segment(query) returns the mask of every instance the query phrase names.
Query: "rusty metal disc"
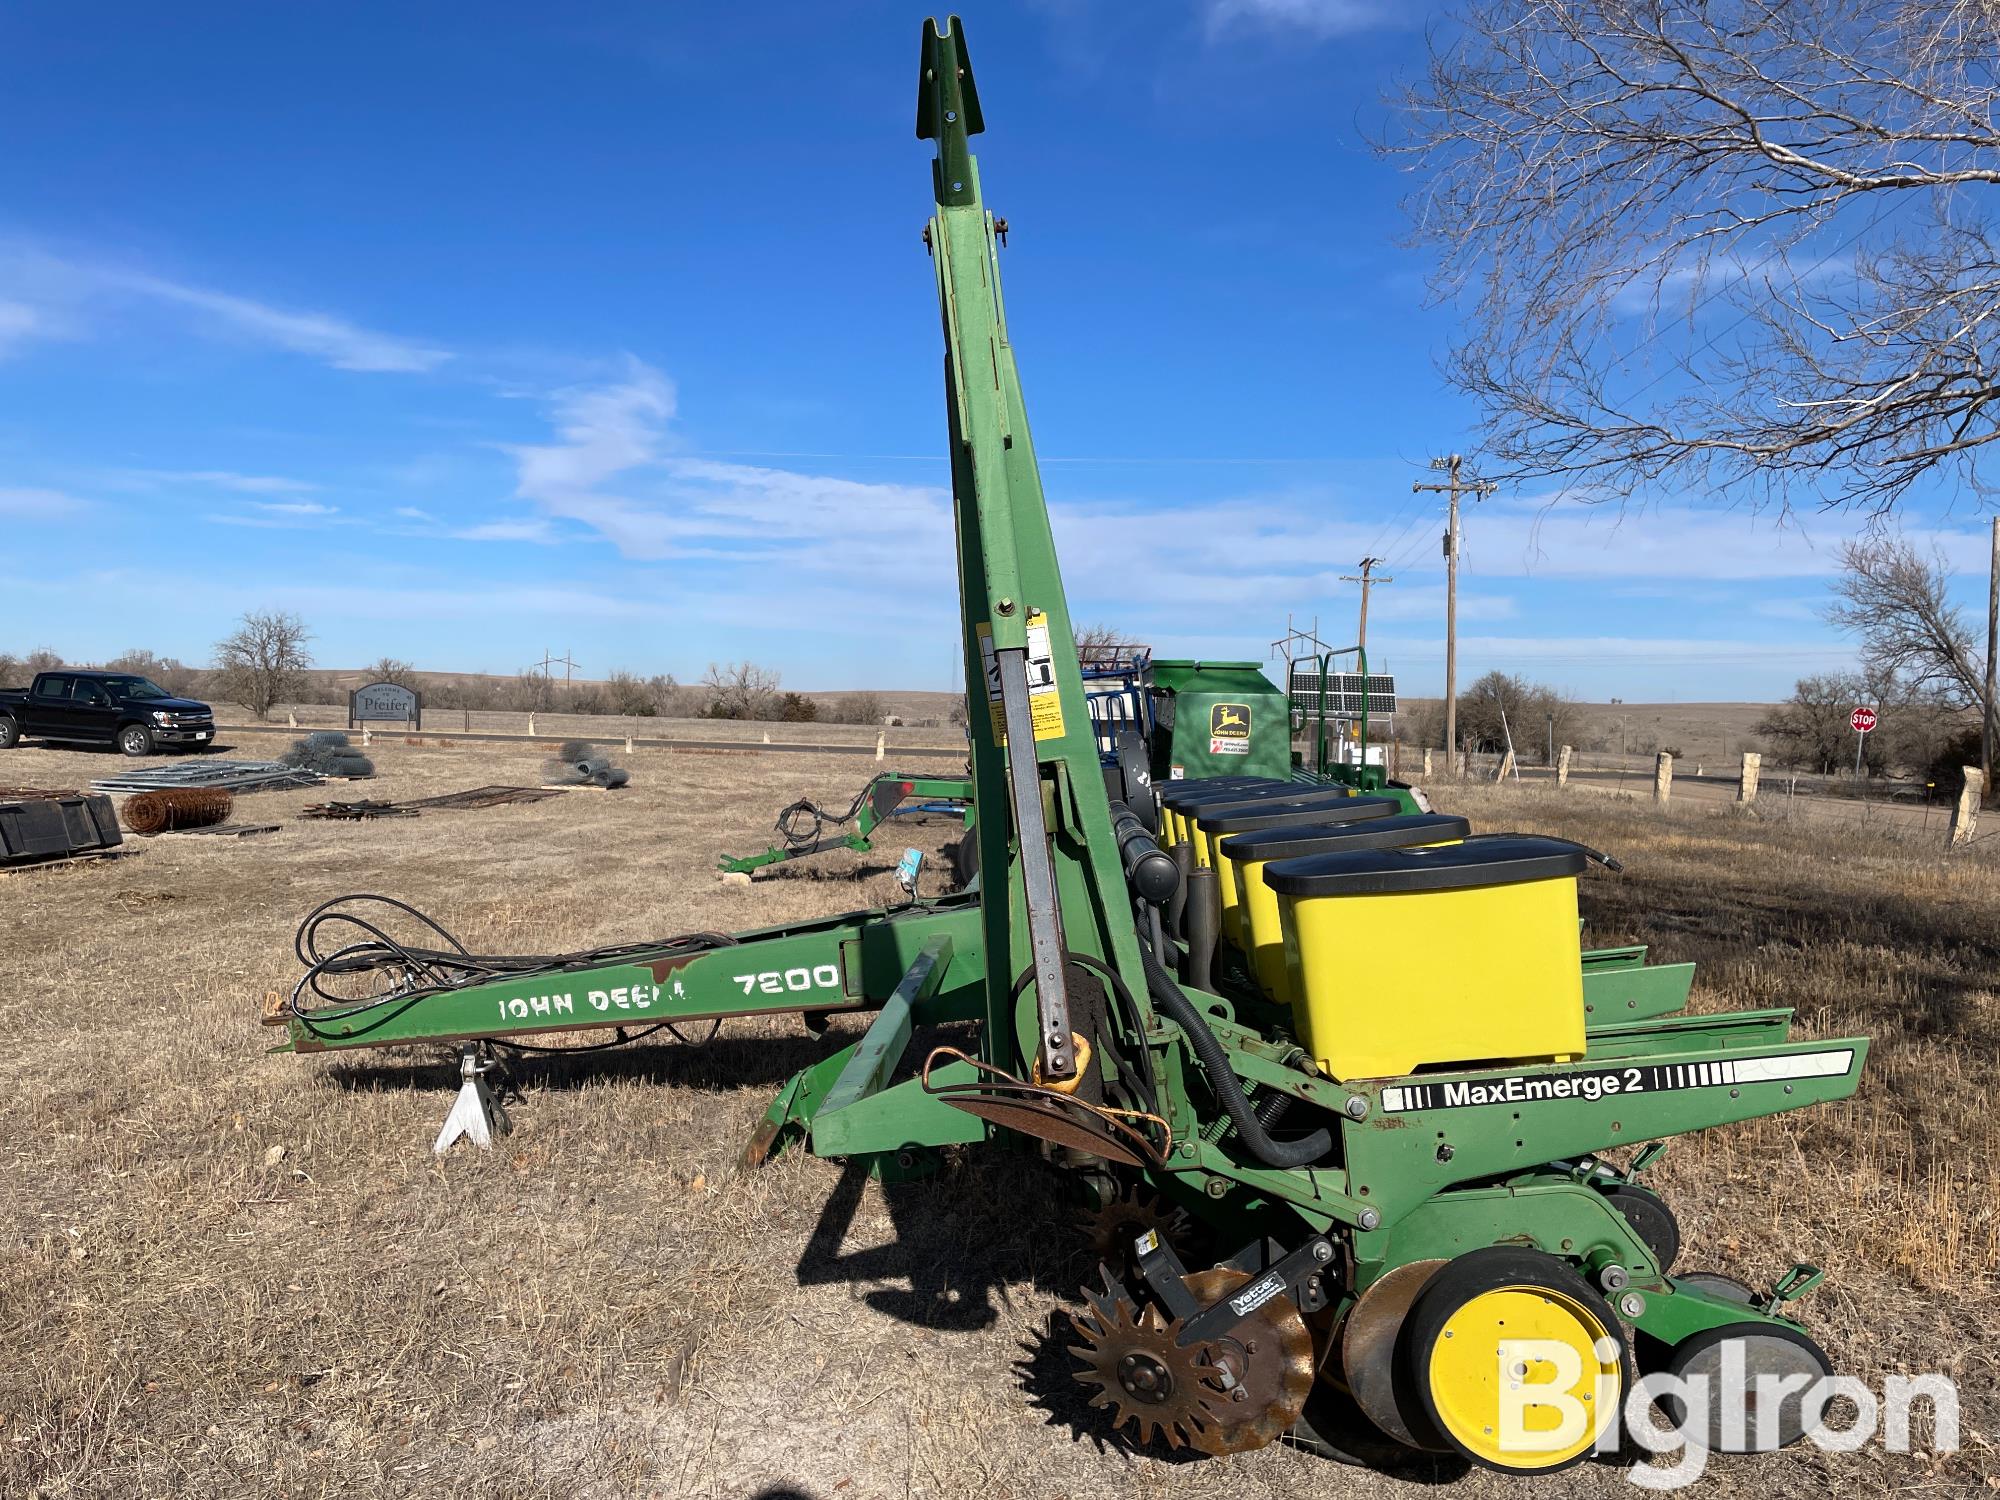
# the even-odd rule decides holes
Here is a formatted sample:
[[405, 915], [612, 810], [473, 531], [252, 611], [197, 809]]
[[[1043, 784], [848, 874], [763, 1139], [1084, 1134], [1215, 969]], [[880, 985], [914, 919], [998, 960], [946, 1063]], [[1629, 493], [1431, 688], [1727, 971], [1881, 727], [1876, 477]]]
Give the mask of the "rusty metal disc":
[[1121, 1184], [1115, 1194], [1078, 1214], [1078, 1223], [1095, 1258], [1122, 1270], [1130, 1262], [1134, 1240], [1151, 1230], [1185, 1252], [1192, 1225], [1185, 1211], [1161, 1197], [1155, 1188], [1142, 1184]]
[[1409, 1262], [1393, 1269], [1371, 1285], [1345, 1319], [1341, 1337], [1341, 1362], [1347, 1387], [1364, 1414], [1387, 1435], [1407, 1446], [1423, 1449], [1432, 1445], [1415, 1434], [1427, 1428], [1420, 1415], [1414, 1428], [1405, 1411], [1417, 1411], [1414, 1399], [1398, 1389], [1396, 1346], [1406, 1314], [1431, 1277], [1447, 1261], [1434, 1259]]
[[1040, 1094], [1024, 1092], [1012, 1095], [967, 1092], [937, 1093], [943, 1102], [1017, 1132], [1097, 1156], [1122, 1165], [1141, 1167], [1151, 1165], [1124, 1138], [1082, 1104], [1067, 1108]]
[[[1298, 1419], [1313, 1385], [1313, 1339], [1290, 1299], [1274, 1297], [1218, 1341], [1183, 1348], [1176, 1340], [1180, 1325], [1165, 1318], [1157, 1307], [1140, 1308], [1109, 1291], [1090, 1295], [1091, 1311], [1075, 1321], [1083, 1342], [1070, 1351], [1083, 1363], [1078, 1380], [1097, 1389], [1089, 1404], [1111, 1411], [1115, 1427], [1133, 1423], [1142, 1442], [1161, 1437], [1172, 1448], [1188, 1447], [1217, 1456], [1260, 1448], [1284, 1434]], [[1219, 1267], [1187, 1277], [1188, 1289], [1202, 1303], [1212, 1303], [1250, 1281], [1249, 1273]]]

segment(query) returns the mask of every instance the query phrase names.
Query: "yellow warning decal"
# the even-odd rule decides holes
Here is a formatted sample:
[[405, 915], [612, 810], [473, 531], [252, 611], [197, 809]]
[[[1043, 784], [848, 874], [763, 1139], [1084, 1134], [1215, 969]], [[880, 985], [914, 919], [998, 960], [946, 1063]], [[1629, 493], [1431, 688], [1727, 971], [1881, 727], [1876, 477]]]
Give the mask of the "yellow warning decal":
[[[1027, 659], [1026, 672], [1034, 736], [1037, 741], [1063, 736], [1064, 720], [1053, 663], [1049, 626], [1045, 612], [1031, 609], [1026, 618]], [[975, 626], [986, 684], [992, 730], [996, 743], [1005, 744], [1006, 738], [1000, 676], [990, 623], [980, 623]]]

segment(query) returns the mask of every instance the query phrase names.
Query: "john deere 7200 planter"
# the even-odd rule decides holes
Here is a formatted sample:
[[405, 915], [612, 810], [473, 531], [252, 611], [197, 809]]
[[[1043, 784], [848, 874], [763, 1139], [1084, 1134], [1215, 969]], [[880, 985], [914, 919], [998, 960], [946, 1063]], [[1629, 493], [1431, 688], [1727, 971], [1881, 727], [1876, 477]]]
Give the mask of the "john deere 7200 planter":
[[[1078, 1379], [1116, 1427], [1218, 1456], [1325, 1429], [1324, 1411], [1357, 1412], [1386, 1438], [1510, 1471], [1548, 1471], [1585, 1457], [1641, 1368], [1712, 1375], [1740, 1356], [1749, 1374], [1819, 1377], [1825, 1356], [1783, 1308], [1819, 1274], [1797, 1266], [1766, 1290], [1677, 1266], [1680, 1236], [1668, 1204], [1633, 1180], [1668, 1137], [1847, 1096], [1856, 1088], [1866, 1041], [1794, 1039], [1787, 1010], [1687, 1016], [1687, 967], [1649, 967], [1641, 950], [1580, 950], [1577, 887], [1594, 855], [1560, 839], [1480, 836], [1395, 787], [1307, 786], [1284, 771], [1153, 782], [1147, 755], [1104, 758], [1093, 732], [999, 284], [999, 242], [969, 145], [984, 116], [957, 20], [924, 29], [916, 133], [936, 145], [926, 242], [942, 320], [944, 390], [962, 605], [978, 879], [960, 895], [733, 935], [704, 933], [563, 957], [473, 955], [405, 909], [322, 909], [300, 931], [300, 983], [273, 1015], [299, 1053], [441, 1041], [459, 1046], [466, 1079], [455, 1115], [476, 1135], [495, 1124], [479, 1075], [489, 1048], [557, 1031], [615, 1028], [618, 1041], [690, 1021], [779, 1013], [868, 1012], [866, 1031], [787, 1082], [744, 1154], [752, 1165], [785, 1148], [868, 1163], [883, 1178], [928, 1172], [944, 1147], [985, 1143], [1037, 1150], [1068, 1171], [1105, 1263], [1074, 1326]], [[1767, 1402], [1745, 1429], [1729, 1382], [1711, 1382], [1709, 1408], [1684, 1413], [1724, 1446], [1771, 1447], [1800, 1434], [1797, 1396]], [[913, 1033], [954, 1022], [964, 1044], [912, 1053]]]

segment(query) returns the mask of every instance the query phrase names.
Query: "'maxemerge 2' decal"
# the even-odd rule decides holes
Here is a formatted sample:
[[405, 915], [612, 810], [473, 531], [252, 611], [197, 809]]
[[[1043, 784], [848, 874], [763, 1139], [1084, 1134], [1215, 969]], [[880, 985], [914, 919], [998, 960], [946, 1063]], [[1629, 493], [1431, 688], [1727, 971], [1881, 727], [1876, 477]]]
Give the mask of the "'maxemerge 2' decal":
[[1387, 1087], [1381, 1093], [1381, 1108], [1392, 1113], [1444, 1108], [1581, 1099], [1595, 1100], [1607, 1097], [1846, 1075], [1853, 1063], [1852, 1049], [1706, 1062], [1638, 1065], [1559, 1073], [1514, 1075], [1498, 1078], [1455, 1080]]

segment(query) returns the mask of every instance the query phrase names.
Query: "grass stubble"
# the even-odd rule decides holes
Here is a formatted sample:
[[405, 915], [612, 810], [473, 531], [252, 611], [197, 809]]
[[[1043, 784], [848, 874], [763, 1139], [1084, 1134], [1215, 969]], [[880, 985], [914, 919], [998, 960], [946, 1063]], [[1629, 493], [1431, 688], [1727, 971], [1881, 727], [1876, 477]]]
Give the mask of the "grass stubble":
[[[1129, 1450], [1076, 1397], [1052, 1322], [1088, 1271], [1032, 1160], [977, 1152], [932, 1181], [886, 1189], [797, 1152], [745, 1173], [736, 1156], [782, 1079], [860, 1028], [850, 1017], [816, 1040], [792, 1019], [732, 1023], [703, 1050], [657, 1045], [522, 1066], [514, 1130], [493, 1153], [428, 1151], [456, 1078], [441, 1050], [267, 1057], [259, 997], [293, 978], [292, 927], [317, 902], [351, 890], [391, 893], [435, 914], [477, 950], [563, 950], [697, 929], [741, 929], [889, 901], [903, 843], [939, 850], [954, 825], [899, 823], [873, 854], [837, 854], [744, 889], [715, 879], [715, 855], [761, 849], [776, 807], [804, 792], [843, 809], [874, 765], [853, 758], [637, 752], [629, 790], [357, 825], [291, 821], [320, 791], [256, 794], [237, 813], [285, 830], [249, 840], [160, 839], [125, 860], [0, 879], [0, 1189], [10, 1234], [0, 1260], [0, 1496], [39, 1496], [891, 1496], [1355, 1496], [1430, 1489], [1280, 1448], [1214, 1462]], [[1865, 1087], [1850, 1101], [1680, 1139], [1650, 1177], [1682, 1218], [1683, 1260], [1765, 1283], [1798, 1258], [1829, 1270], [1804, 1313], [1841, 1368], [1867, 1379], [1941, 1369], [1961, 1383], [1963, 1449], [1955, 1456], [1789, 1453], [1711, 1463], [1710, 1494], [1987, 1493], [2000, 1488], [1993, 1397], [2000, 1326], [2000, 1132], [1993, 1109], [2000, 868], [1984, 849], [1946, 861], [1936, 846], [1615, 796], [1445, 784], [1433, 798], [1486, 830], [1529, 827], [1616, 850], [1629, 872], [1586, 882], [1587, 942], [1650, 942], [1657, 960], [1698, 962], [1695, 1010], [1792, 1006], [1806, 1035], [1864, 1033], [1876, 1039]], [[410, 797], [537, 777], [537, 747], [378, 742], [372, 797]], [[105, 773], [110, 757], [22, 748], [7, 755], [8, 781], [62, 787]], [[1536, 1485], [1547, 1496], [1627, 1493], [1621, 1464], [1590, 1464]], [[1519, 1493], [1517, 1484], [1475, 1471], [1453, 1485], [1462, 1496]]]

